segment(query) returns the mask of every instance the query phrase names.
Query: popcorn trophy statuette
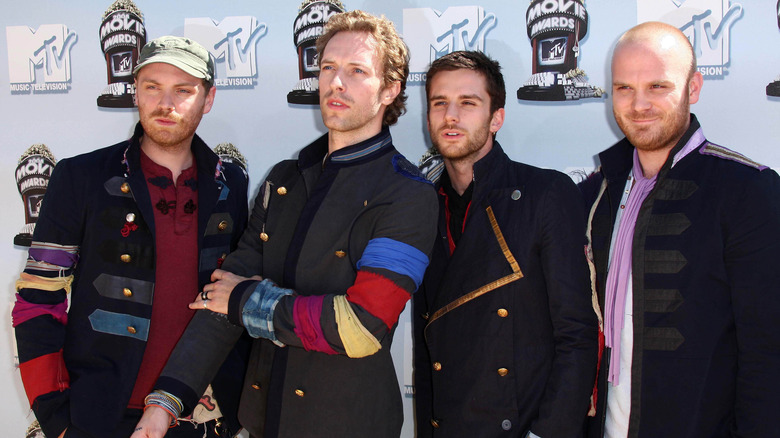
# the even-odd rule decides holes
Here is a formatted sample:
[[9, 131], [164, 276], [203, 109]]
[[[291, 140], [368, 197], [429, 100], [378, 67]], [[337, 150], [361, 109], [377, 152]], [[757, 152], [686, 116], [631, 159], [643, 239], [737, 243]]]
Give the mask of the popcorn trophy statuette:
[[527, 32], [531, 41], [533, 57], [533, 74], [517, 91], [517, 98], [522, 100], [551, 101], [577, 100], [581, 98], [600, 97], [605, 93], [601, 88], [589, 85], [584, 71], [577, 66], [580, 48], [579, 43], [587, 33], [588, 17], [583, 0], [575, 0], [567, 2], [561, 2], [549, 0], [531, 0], [526, 16]]
[[26, 223], [14, 239], [14, 244], [20, 246], [30, 246], [32, 242], [32, 237], [36, 223], [47, 187], [57, 161], [45, 144], [34, 144], [23, 153], [18, 162], [15, 174], [16, 183], [25, 207], [25, 219]]
[[101, 107], [122, 108], [134, 108], [135, 85], [132, 70], [137, 65], [140, 51], [146, 42], [146, 32], [141, 11], [135, 5], [132, 0], [117, 0], [108, 8], [103, 17], [99, 32], [101, 48], [104, 53], [107, 66], [108, 85], [97, 98], [97, 105]]
[[[766, 94], [769, 96], [780, 97], [780, 75], [774, 82], [767, 85], [766, 90]], [[778, 1], [776, 8], [777, 12], [778, 26], [780, 29], [780, 0]]]
[[299, 9], [293, 28], [294, 42], [296, 46], [298, 55], [299, 80], [287, 96], [287, 103], [319, 105], [319, 89], [317, 75], [319, 68], [316, 50], [316, 40], [322, 34], [325, 24], [332, 15], [347, 11], [340, 0], [305, 0]]

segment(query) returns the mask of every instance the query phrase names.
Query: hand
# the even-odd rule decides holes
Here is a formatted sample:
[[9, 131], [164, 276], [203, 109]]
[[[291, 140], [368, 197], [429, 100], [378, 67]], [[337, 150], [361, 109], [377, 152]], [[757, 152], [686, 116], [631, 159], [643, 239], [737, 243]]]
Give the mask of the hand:
[[171, 415], [163, 409], [153, 405], [146, 408], [134, 432], [130, 438], [162, 438], [166, 433], [171, 423], [172, 419]]
[[[207, 309], [218, 313], [227, 314], [230, 295], [237, 284], [244, 281], [252, 279], [253, 280], [262, 281], [262, 277], [256, 275], [250, 278], [243, 277], [223, 270], [217, 269], [212, 274], [210, 279], [214, 282], [204, 286], [203, 293], [199, 294], [194, 302], [189, 304], [189, 308], [197, 310]], [[205, 294], [208, 300], [203, 300]]]

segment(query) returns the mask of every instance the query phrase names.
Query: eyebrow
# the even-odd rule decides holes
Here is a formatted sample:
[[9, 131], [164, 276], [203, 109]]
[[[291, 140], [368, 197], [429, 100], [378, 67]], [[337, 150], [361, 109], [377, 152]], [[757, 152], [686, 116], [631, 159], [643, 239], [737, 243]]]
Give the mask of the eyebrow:
[[[478, 95], [476, 94], [462, 94], [464, 95], [460, 95], [455, 99], [462, 100], [473, 100], [484, 101], [484, 99]], [[430, 100], [444, 100], [448, 99], [445, 96], [441, 95], [435, 95], [430, 97]]]

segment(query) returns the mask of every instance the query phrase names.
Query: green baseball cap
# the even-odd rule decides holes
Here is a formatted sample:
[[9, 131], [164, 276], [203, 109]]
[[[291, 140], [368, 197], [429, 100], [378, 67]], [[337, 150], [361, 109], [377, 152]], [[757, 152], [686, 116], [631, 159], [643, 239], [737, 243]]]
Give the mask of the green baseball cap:
[[213, 86], [214, 82], [214, 63], [208, 51], [202, 46], [191, 39], [174, 36], [164, 36], [148, 42], [141, 50], [138, 63], [132, 74], [137, 75], [141, 68], [152, 63], [166, 63], [172, 65], [193, 76], [205, 80]]

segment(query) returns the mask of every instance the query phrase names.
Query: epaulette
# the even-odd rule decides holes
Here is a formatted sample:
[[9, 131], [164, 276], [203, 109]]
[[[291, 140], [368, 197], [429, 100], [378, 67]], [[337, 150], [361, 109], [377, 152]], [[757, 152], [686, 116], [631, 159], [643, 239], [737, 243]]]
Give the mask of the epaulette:
[[425, 178], [425, 177], [418, 167], [410, 162], [402, 155], [396, 154], [391, 161], [396, 172], [408, 178], [421, 182], [432, 184], [432, 182]]
[[740, 163], [747, 166], [752, 167], [761, 171], [767, 169], [768, 167], [750, 159], [748, 157], [724, 147], [714, 144], [710, 142], [706, 142], [704, 146], [700, 150], [700, 154], [713, 156], [724, 159]]

